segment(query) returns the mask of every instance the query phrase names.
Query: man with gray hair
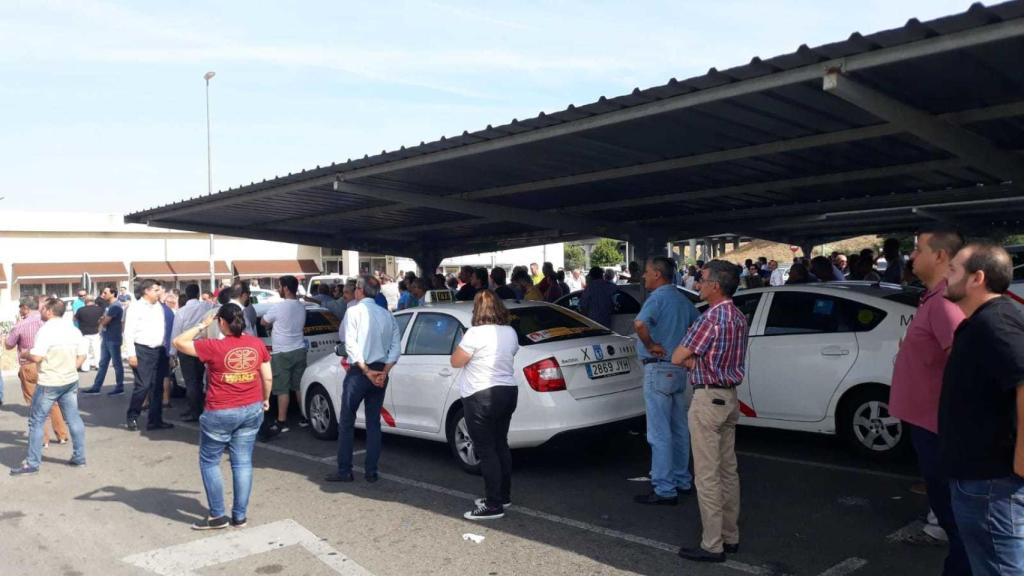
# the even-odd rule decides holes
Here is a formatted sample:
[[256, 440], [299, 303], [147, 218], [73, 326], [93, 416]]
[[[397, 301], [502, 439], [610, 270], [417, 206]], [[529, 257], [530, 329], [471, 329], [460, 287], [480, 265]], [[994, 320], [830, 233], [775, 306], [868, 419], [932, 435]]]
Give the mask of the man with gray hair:
[[390, 312], [375, 303], [378, 287], [370, 276], [360, 276], [356, 281], [355, 294], [358, 304], [349, 309], [345, 316], [345, 346], [349, 367], [344, 378], [340, 411], [337, 470], [324, 479], [329, 482], [353, 482], [352, 466], [355, 417], [359, 406], [365, 402], [366, 454], [364, 466], [366, 481], [372, 483], [378, 481], [378, 465], [381, 448], [381, 414], [389, 373], [400, 357], [401, 335], [397, 324]]
[[735, 451], [735, 430], [739, 415], [736, 387], [744, 380], [748, 327], [746, 316], [733, 304], [732, 297], [739, 285], [739, 272], [734, 264], [721, 260], [712, 260], [702, 269], [699, 294], [710, 306], [690, 329], [672, 354], [671, 363], [689, 368], [690, 383], [694, 389], [688, 415], [698, 499], [702, 525], [702, 538], [699, 545], [681, 547], [678, 553], [684, 559], [703, 562], [725, 562], [727, 553], [736, 553], [739, 549], [740, 488]]
[[643, 281], [649, 294], [634, 322], [638, 339], [637, 351], [644, 368], [643, 392], [647, 418], [647, 439], [651, 449], [651, 491], [634, 497], [636, 503], [652, 505], [676, 505], [680, 494], [687, 495], [693, 493], [693, 477], [690, 470], [690, 436], [687, 419], [690, 396], [687, 389], [687, 370], [681, 366], [673, 365], [670, 360], [671, 353], [680, 343], [689, 328], [699, 317], [696, 307], [673, 285], [675, 262], [666, 257], [653, 257], [647, 261]]

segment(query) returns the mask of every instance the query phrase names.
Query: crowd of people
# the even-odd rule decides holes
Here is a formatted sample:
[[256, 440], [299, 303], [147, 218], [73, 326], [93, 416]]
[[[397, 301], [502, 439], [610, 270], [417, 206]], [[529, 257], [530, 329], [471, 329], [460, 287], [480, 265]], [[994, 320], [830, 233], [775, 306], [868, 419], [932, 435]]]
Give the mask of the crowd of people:
[[[902, 252], [900, 240], [896, 237], [884, 240], [881, 259], [874, 248], [869, 247], [849, 255], [835, 250], [828, 256], [795, 256], [788, 270], [784, 271], [777, 260], [770, 260], [763, 256], [756, 259], [746, 259], [741, 267], [741, 287], [746, 289], [797, 284], [840, 281], [860, 281], [881, 282], [922, 286], [921, 280], [914, 274], [913, 261]], [[691, 266], [683, 280], [677, 283], [690, 288], [699, 278], [700, 260], [696, 266]], [[886, 266], [879, 266], [883, 261]]]
[[[210, 514], [192, 527], [201, 530], [246, 525], [254, 443], [287, 431], [288, 405], [307, 363], [303, 337], [307, 301], [336, 312], [347, 361], [339, 419], [337, 467], [325, 481], [353, 483], [353, 436], [357, 411], [379, 414], [392, 368], [400, 361], [401, 334], [376, 276], [364, 275], [338, 286], [320, 284], [315, 295], [299, 296], [300, 285], [293, 275], [278, 279], [279, 300], [258, 320], [250, 300], [250, 284], [238, 281], [205, 298], [197, 285], [187, 285], [181, 299], [154, 279], [141, 281], [135, 300], [105, 288], [97, 299], [83, 294], [73, 313], [75, 324], [64, 321], [65, 303], [58, 298], [22, 299], [19, 320], [5, 340], [6, 347], [18, 349], [23, 396], [30, 405], [28, 455], [12, 476], [36, 474], [49, 439], [73, 445], [70, 466], [85, 466], [85, 430], [77, 410], [79, 371], [95, 358], [96, 380], [83, 394], [100, 394], [109, 364], [116, 370], [112, 396], [124, 394], [122, 351], [135, 376], [124, 429], [138, 431], [141, 413], [147, 410], [147, 431], [172, 429], [162, 414], [172, 356], [181, 364], [189, 408], [181, 418], [200, 422], [200, 470]], [[898, 240], [887, 240], [883, 251], [889, 266], [877, 272], [873, 250], [794, 261], [786, 283], [850, 279], [919, 283], [925, 288], [894, 363], [890, 412], [906, 424], [927, 489], [928, 502], [949, 548], [943, 574], [1001, 574], [1024, 570], [1024, 540], [1019, 535], [1024, 495], [1024, 399], [1024, 313], [1005, 296], [1012, 278], [1012, 261], [1004, 249], [988, 243], [968, 243], [953, 229], [937, 227], [921, 231], [909, 259], [900, 253]], [[679, 271], [670, 257], [651, 257], [642, 271], [632, 264], [628, 276], [648, 291], [635, 322], [651, 453], [650, 490], [634, 498], [642, 505], [676, 505], [681, 498], [696, 493], [702, 526], [701, 541], [681, 546], [679, 556], [692, 561], [721, 562], [739, 551], [740, 484], [735, 449], [735, 429], [739, 416], [736, 389], [744, 380], [748, 328], [746, 318], [731, 301], [737, 289], [779, 285], [783, 275], [776, 261], [761, 259], [740, 265], [717, 259]], [[512, 501], [512, 473], [507, 434], [518, 401], [513, 364], [519, 343], [503, 300], [553, 301], [580, 289], [579, 308], [596, 321], [609, 326], [617, 279], [596, 266], [586, 274], [557, 272], [549, 263], [514, 268], [507, 282], [505, 269], [462, 268], [454, 284], [439, 274], [424, 279], [408, 272], [401, 281], [398, 309], [421, 307], [429, 290], [450, 291], [451, 300], [473, 302], [472, 325], [450, 356], [483, 475], [484, 494], [464, 516], [471, 521], [500, 519]], [[382, 440], [379, 418], [366, 418], [365, 482], [377, 483]], [[225, 450], [231, 454], [234, 500], [230, 515], [225, 507], [219, 462]], [[677, 286], [692, 286], [709, 307], [701, 314]], [[258, 321], [271, 330], [271, 350], [255, 335]], [[263, 422], [276, 397], [276, 417]]]

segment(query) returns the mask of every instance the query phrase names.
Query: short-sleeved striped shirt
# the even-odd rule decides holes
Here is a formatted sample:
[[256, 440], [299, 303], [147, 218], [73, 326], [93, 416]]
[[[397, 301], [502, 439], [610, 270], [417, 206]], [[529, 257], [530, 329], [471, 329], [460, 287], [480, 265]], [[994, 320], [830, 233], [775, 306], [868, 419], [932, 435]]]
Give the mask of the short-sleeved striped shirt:
[[696, 365], [689, 373], [690, 383], [696, 387], [733, 387], [741, 384], [744, 376], [748, 328], [746, 317], [733, 303], [731, 299], [719, 303], [707, 310], [688, 331], [681, 344], [694, 353]]

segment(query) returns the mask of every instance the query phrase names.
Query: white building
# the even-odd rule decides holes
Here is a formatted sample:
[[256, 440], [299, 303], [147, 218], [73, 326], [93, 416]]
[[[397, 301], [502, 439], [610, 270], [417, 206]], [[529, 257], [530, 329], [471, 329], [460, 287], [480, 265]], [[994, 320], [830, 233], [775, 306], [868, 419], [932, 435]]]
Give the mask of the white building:
[[[197, 282], [205, 289], [209, 288], [211, 245], [210, 235], [123, 223], [123, 215], [63, 212], [21, 212], [5, 211], [0, 214], [0, 321], [13, 319], [19, 297], [43, 294], [70, 296], [80, 288], [83, 273], [88, 273], [97, 291], [104, 286], [127, 286], [131, 290], [136, 279], [154, 277], [176, 286]], [[407, 258], [215, 235], [212, 242], [212, 254], [217, 280], [257, 279], [262, 287], [272, 289], [274, 278], [292, 273], [301, 279], [323, 272], [352, 274], [379, 271], [394, 275], [401, 271], [416, 270], [415, 263]], [[562, 244], [544, 246], [446, 259], [442, 265], [447, 272], [464, 264], [487, 267], [520, 265], [551, 260], [557, 269], [563, 262]]]

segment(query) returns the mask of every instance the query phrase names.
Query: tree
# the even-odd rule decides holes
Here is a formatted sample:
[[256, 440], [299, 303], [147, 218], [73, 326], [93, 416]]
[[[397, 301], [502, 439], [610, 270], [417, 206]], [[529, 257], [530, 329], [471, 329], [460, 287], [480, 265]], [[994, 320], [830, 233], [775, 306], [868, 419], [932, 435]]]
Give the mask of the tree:
[[585, 253], [582, 247], [578, 245], [568, 243], [564, 243], [564, 268], [567, 270], [582, 269], [586, 263]]
[[622, 262], [622, 256], [618, 249], [618, 242], [612, 239], [602, 238], [596, 245], [591, 255], [591, 262], [592, 266], [606, 267], [613, 266]]

